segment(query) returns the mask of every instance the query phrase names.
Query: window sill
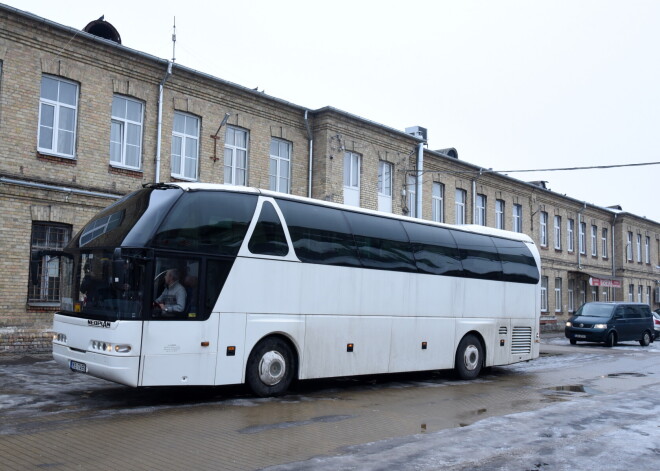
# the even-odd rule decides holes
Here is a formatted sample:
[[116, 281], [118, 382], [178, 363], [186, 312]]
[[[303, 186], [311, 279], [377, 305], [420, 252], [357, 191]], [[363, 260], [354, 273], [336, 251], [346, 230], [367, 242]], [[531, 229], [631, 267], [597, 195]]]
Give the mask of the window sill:
[[130, 169], [130, 168], [114, 166], [111, 164], [108, 169], [108, 172], [112, 174], [127, 176], [135, 178], [143, 178], [143, 170]]
[[75, 157], [67, 157], [59, 155], [51, 154], [45, 154], [38, 151], [37, 153], [37, 157], [39, 160], [73, 166], [77, 165], [77, 161]]
[[171, 181], [174, 182], [191, 182], [195, 183], [199, 181], [198, 179], [187, 178], [180, 176], [171, 175]]

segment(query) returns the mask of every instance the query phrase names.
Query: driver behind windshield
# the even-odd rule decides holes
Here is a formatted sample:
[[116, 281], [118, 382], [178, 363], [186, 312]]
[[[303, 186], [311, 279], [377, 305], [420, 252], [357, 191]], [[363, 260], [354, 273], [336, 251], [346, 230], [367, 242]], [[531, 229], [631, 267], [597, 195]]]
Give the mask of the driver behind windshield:
[[186, 290], [179, 282], [180, 275], [178, 269], [173, 268], [166, 271], [165, 282], [166, 286], [160, 296], [155, 300], [164, 315], [173, 315], [184, 311], [186, 300]]

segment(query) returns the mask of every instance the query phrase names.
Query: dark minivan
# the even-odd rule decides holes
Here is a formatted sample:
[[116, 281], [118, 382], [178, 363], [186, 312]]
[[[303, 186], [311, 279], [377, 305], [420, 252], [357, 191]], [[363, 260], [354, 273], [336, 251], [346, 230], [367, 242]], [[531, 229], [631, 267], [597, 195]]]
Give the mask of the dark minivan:
[[585, 304], [566, 322], [565, 335], [573, 346], [577, 341], [600, 342], [610, 347], [621, 341], [638, 341], [643, 346], [647, 346], [654, 340], [654, 330], [653, 319], [650, 308], [647, 304], [624, 302], [591, 302]]

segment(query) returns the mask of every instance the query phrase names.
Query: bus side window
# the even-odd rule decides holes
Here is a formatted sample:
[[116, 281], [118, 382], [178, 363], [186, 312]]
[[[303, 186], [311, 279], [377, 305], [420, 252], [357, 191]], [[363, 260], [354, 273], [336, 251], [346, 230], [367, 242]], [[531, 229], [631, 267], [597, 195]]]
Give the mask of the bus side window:
[[448, 229], [413, 223], [408, 222], [404, 222], [403, 225], [410, 239], [418, 271], [421, 273], [450, 276], [462, 276], [462, 268], [458, 253], [457, 245]]
[[248, 249], [254, 254], [277, 256], [287, 256], [289, 249], [282, 225], [278, 215], [273, 206], [269, 201], [264, 201], [258, 221], [248, 244]]
[[357, 267], [361, 266], [356, 249], [354, 240], [347, 223], [340, 210], [321, 206], [278, 199], [278, 203], [286, 221], [296, 255], [302, 262], [331, 265]]
[[493, 237], [492, 239], [496, 247], [501, 259], [503, 272], [503, 281], [516, 282], [520, 283], [535, 284], [539, 282], [539, 272], [534, 259], [529, 249], [523, 242]]
[[502, 264], [499, 256], [491, 237], [484, 235], [455, 230], [451, 230], [452, 235], [456, 241], [462, 263], [464, 276], [470, 278], [493, 280], [502, 280]]

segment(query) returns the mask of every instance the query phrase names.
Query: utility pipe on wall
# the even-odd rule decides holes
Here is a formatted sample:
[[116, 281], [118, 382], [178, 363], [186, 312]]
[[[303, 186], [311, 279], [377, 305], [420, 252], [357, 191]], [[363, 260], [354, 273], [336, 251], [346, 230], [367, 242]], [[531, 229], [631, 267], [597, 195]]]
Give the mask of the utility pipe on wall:
[[415, 205], [416, 213], [416, 217], [422, 219], [422, 201], [423, 203], [422, 193], [423, 164], [424, 155], [423, 157], [423, 142], [418, 143], [417, 169], [416, 190], [416, 201]]
[[308, 119], [308, 110], [305, 110], [304, 119], [308, 137], [309, 143], [309, 162], [308, 185], [308, 197], [311, 198], [312, 196], [312, 180], [313, 158], [313, 136]]

